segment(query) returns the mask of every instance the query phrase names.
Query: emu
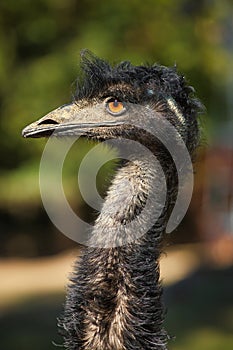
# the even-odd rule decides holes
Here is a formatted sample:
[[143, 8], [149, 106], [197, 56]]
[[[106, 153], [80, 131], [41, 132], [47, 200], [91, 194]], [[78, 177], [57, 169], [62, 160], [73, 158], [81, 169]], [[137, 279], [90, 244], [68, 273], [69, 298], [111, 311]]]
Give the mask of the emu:
[[[162, 287], [160, 281], [159, 259], [163, 249], [167, 223], [175, 203], [178, 189], [177, 169], [173, 159], [161, 140], [153, 135], [153, 128], [149, 132], [151, 124], [161, 128], [161, 121], [168, 121], [175, 129], [179, 136], [177, 143], [182, 138], [192, 158], [199, 143], [198, 115], [202, 106], [194, 94], [194, 89], [188, 85], [184, 77], [178, 74], [175, 67], [169, 68], [158, 65], [133, 66], [129, 61], [113, 65], [85, 51], [82, 55], [81, 65], [83, 73], [77, 84], [77, 90], [72, 103], [60, 107], [25, 128], [22, 133], [24, 137], [73, 136], [78, 135], [101, 142], [110, 139], [120, 140], [120, 145], [125, 139], [138, 142], [150, 151], [147, 153], [130, 149], [130, 159], [124, 159], [119, 165], [108, 191], [102, 208], [86, 245], [83, 249], [79, 260], [76, 264], [68, 287], [64, 311], [58, 322], [58, 326], [64, 338], [64, 348], [71, 350], [166, 350], [169, 337], [163, 326], [165, 313], [162, 297]], [[155, 221], [153, 221], [157, 206], [161, 206], [158, 198], [164, 191], [157, 163], [153, 163], [153, 155], [158, 160], [165, 176], [167, 190], [164, 203]], [[138, 120], [145, 126], [144, 130], [136, 125]], [[148, 197], [152, 198], [149, 208], [146, 208]], [[170, 137], [164, 130], [164, 137]]]

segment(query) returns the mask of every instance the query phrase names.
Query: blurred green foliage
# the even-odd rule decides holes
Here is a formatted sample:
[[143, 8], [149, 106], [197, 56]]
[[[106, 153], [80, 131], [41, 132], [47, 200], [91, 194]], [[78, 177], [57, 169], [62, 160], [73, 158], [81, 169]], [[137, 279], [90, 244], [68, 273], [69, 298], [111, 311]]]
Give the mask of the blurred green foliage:
[[37, 181], [38, 163], [45, 141], [23, 140], [20, 134], [23, 127], [55, 107], [69, 101], [73, 82], [78, 72], [79, 51], [83, 48], [88, 48], [95, 53], [111, 61], [130, 60], [135, 64], [146, 62], [156, 62], [167, 65], [177, 64], [195, 87], [199, 96], [209, 111], [213, 129], [223, 119], [227, 119], [226, 88], [226, 80], [230, 73], [232, 61], [232, 42], [231, 1], [203, 0], [205, 1], [185, 0], [170, 1], [166, 0], [149, 0], [145, 2], [134, 0], [127, 2], [121, 0], [113, 2], [84, 0], [80, 1], [70, 0], [18, 0], [1, 0], [0, 7], [0, 113], [1, 150], [0, 161], [1, 166], [0, 175], [0, 204], [39, 201], [39, 195]]
[[[0, 253], [7, 255], [18, 255], [31, 256], [55, 252], [67, 246], [62, 234], [55, 233], [51, 223], [47, 228], [49, 220], [41, 207], [38, 179], [40, 159], [46, 140], [26, 140], [21, 137], [21, 130], [25, 126], [54, 108], [70, 100], [75, 79], [78, 73], [79, 53], [82, 48], [88, 48], [96, 54], [111, 61], [130, 60], [133, 64], [150, 63], [156, 62], [165, 65], [177, 65], [195, 88], [199, 97], [206, 107], [209, 116], [203, 120], [208, 129], [207, 136], [213, 139], [230, 117], [229, 99], [233, 86], [232, 70], [233, 58], [233, 46], [232, 1], [228, 0], [149, 0], [145, 1], [133, 0], [104, 1], [80, 0], [1, 0], [0, 5], [0, 147], [0, 214], [1, 244]], [[232, 302], [229, 302], [229, 318], [226, 313], [228, 306], [219, 313], [220, 321], [208, 308], [209, 295], [189, 298], [181, 315], [181, 308], [170, 310], [168, 316], [168, 326], [178, 335], [177, 342], [171, 344], [170, 349], [232, 349], [232, 338], [226, 327], [222, 330], [219, 326], [223, 319], [232, 325]], [[24, 349], [28, 348], [41, 349], [51, 348], [51, 334], [56, 334], [55, 318], [60, 311], [61, 300], [53, 297], [48, 303], [43, 300], [39, 306], [32, 305], [32, 317], [25, 305], [17, 313], [2, 317], [1, 330], [4, 349]], [[81, 213], [82, 206], [78, 191], [73, 190], [76, 183], [77, 170], [68, 165], [66, 185], [72, 201], [76, 197]], [[198, 318], [195, 329], [189, 322], [198, 313], [199, 317], [210, 315], [208, 320], [200, 327]], [[80, 160], [90, 145], [79, 143], [77, 156]], [[210, 295], [217, 284], [215, 280], [209, 285]], [[229, 277], [225, 283], [221, 282], [229, 293]], [[217, 304], [219, 300], [215, 298], [210, 307]], [[214, 321], [212, 327], [208, 328], [210, 318]], [[46, 312], [40, 312], [43, 302]]]

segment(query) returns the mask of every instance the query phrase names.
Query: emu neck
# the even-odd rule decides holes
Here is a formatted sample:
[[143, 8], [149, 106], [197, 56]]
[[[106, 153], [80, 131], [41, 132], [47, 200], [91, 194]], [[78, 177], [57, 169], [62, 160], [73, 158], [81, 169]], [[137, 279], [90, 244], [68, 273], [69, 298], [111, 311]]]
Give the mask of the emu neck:
[[[153, 192], [155, 183], [160, 187], [160, 181], [156, 167], [152, 167], [152, 160], [139, 158], [119, 169], [110, 187], [100, 215], [96, 222], [91, 238], [90, 243], [96, 247], [87, 247], [75, 269], [68, 292], [64, 316], [59, 325], [63, 330], [66, 348], [70, 350], [74, 349], [89, 350], [166, 350], [167, 335], [162, 326], [164, 315], [161, 299], [162, 290], [159, 281], [159, 265], [158, 260], [160, 255], [163, 226], [157, 224], [147, 232], [140, 231], [150, 218], [151, 213], [143, 210], [149, 194]], [[132, 231], [132, 226], [126, 226], [136, 220], [139, 236]], [[106, 243], [107, 248], [103, 248], [103, 241]], [[143, 227], [138, 227], [139, 222]], [[136, 239], [132, 240], [129, 235]], [[99, 243], [102, 247], [97, 247]]]
[[[127, 161], [118, 171], [108, 191], [105, 201], [90, 238], [90, 245], [105, 248], [127, 245], [133, 243], [132, 247], [134, 250], [136, 244], [142, 244], [143, 241], [148, 238], [147, 232], [150, 231], [163, 211], [166, 199], [166, 182], [162, 170], [152, 154], [146, 157], [140, 154], [131, 158], [131, 161]], [[161, 226], [157, 231], [153, 230], [154, 236], [161, 237]]]

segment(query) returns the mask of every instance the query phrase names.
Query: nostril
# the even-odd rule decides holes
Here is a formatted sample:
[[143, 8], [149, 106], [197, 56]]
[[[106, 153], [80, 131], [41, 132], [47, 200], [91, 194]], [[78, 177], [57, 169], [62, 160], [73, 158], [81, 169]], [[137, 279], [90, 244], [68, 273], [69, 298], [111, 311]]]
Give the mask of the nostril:
[[45, 125], [49, 124], [54, 124], [55, 125], [60, 124], [56, 121], [51, 119], [46, 119], [38, 123], [38, 125], [42, 125], [47, 124]]

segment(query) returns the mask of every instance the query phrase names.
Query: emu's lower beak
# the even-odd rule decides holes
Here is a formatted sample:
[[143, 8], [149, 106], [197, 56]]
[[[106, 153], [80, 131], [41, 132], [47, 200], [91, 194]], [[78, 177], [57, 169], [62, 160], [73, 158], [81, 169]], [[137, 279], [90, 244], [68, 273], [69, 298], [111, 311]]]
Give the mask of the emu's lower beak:
[[119, 121], [113, 120], [102, 120], [101, 115], [102, 117], [103, 112], [100, 107], [92, 108], [80, 108], [76, 103], [71, 103], [62, 106], [52, 111], [37, 121], [31, 124], [24, 128], [22, 132], [22, 136], [26, 138], [34, 138], [47, 137], [53, 134], [55, 136], [68, 136], [85, 134], [87, 135], [89, 130], [101, 127], [108, 127], [123, 124]]

